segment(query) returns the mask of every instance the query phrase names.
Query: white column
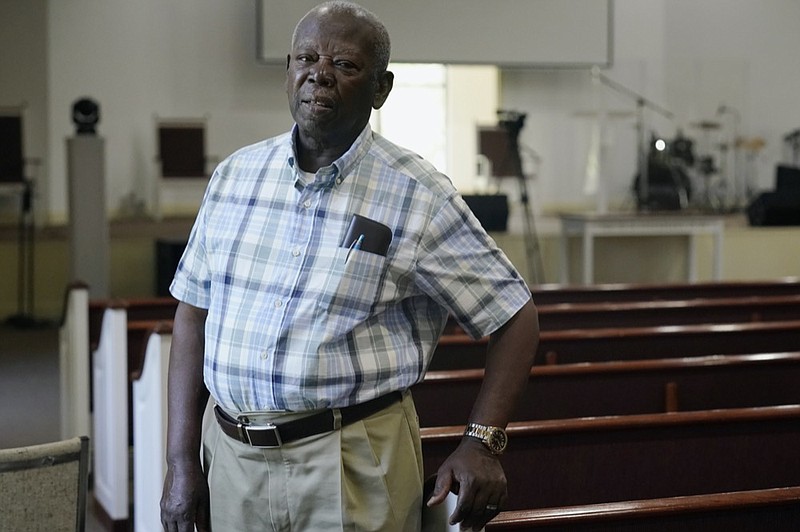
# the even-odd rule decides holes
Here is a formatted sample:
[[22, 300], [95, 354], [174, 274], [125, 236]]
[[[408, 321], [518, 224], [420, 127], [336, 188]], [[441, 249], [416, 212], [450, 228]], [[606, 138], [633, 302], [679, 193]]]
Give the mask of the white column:
[[104, 139], [95, 135], [76, 135], [67, 139], [68, 184], [69, 202], [70, 270], [70, 279], [86, 282], [89, 286], [89, 294], [92, 299], [109, 297], [109, 230], [106, 212]]

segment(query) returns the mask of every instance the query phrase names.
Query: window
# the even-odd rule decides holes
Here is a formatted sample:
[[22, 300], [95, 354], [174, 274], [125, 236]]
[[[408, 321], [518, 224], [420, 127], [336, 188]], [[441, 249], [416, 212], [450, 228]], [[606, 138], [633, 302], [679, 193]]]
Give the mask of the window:
[[478, 126], [497, 123], [498, 79], [498, 68], [490, 66], [471, 66], [432, 64], [391, 64], [390, 69], [395, 75], [394, 87], [385, 105], [371, 117], [373, 129], [393, 141], [418, 153], [450, 177], [459, 190], [468, 191], [475, 186]]

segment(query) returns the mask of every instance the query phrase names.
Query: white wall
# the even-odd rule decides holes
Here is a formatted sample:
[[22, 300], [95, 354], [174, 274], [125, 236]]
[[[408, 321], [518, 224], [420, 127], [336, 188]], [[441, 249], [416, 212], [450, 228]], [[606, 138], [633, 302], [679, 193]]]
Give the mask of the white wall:
[[72, 0], [49, 2], [49, 22], [50, 78], [49, 105], [52, 110], [50, 128], [52, 190], [48, 206], [56, 219], [65, 211], [64, 138], [73, 133], [68, 111], [75, 99], [87, 95], [97, 100], [102, 108], [98, 133], [107, 139], [107, 192], [109, 209], [112, 213], [118, 206], [120, 198], [131, 192], [148, 198], [157, 171], [155, 125], [157, 118], [207, 118], [207, 148], [209, 155], [222, 158], [239, 147], [285, 130], [290, 123], [283, 87], [283, 68], [260, 65], [256, 59], [256, 26], [254, 1], [244, 0], [142, 0], [135, 2], [123, 0]]
[[[42, 200], [50, 222], [66, 219], [65, 138], [73, 133], [70, 115], [71, 103], [85, 95], [99, 100], [102, 115], [98, 131], [106, 139], [108, 212], [115, 212], [122, 198], [131, 192], [147, 197], [155, 174], [155, 118], [208, 118], [208, 154], [222, 157], [242, 145], [285, 130], [291, 124], [285, 101], [282, 67], [264, 67], [256, 61], [256, 13], [254, 0], [70, 0], [0, 1], [0, 67], [0, 106], [27, 100], [26, 142], [28, 154], [44, 158]], [[764, 137], [767, 146], [756, 161], [760, 188], [772, 188], [774, 165], [783, 158], [782, 135], [800, 126], [800, 70], [795, 59], [800, 46], [800, 4], [794, 0], [615, 0], [614, 66], [603, 73], [672, 111], [678, 117], [672, 122], [648, 111], [648, 124], [669, 138], [680, 125], [689, 136], [699, 133], [687, 126], [696, 121], [713, 119], [721, 102], [741, 110], [743, 135]], [[593, 88], [590, 74], [584, 71], [504, 71], [502, 75], [501, 107], [529, 113], [520, 140], [542, 156], [534, 187], [536, 206], [594, 205], [593, 196], [582, 193], [592, 121], [581, 113], [604, 105], [609, 111], [635, 111], [635, 102], [605, 87]], [[635, 141], [633, 117], [610, 120], [606, 139], [606, 177], [611, 204], [623, 203], [635, 169]]]

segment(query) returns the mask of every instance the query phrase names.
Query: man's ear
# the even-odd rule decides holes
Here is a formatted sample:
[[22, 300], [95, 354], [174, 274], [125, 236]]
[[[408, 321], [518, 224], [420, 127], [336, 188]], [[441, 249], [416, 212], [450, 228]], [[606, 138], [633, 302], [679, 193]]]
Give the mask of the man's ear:
[[392, 89], [393, 85], [394, 74], [389, 71], [385, 71], [379, 76], [377, 89], [374, 96], [373, 105], [374, 110], [380, 109], [385, 102]]

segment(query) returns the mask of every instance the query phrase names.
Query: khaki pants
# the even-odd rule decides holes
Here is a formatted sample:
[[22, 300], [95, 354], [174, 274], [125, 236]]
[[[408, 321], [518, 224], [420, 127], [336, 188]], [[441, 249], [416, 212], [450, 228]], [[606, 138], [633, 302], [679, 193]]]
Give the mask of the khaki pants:
[[[223, 434], [214, 420], [208, 423], [203, 445], [204, 459], [211, 495], [212, 531], [217, 532], [288, 531], [419, 531], [422, 505], [422, 461], [417, 416], [410, 393], [406, 392], [402, 400], [380, 412], [336, 431], [306, 438], [275, 449], [255, 449]], [[274, 421], [289, 420], [290, 416], [278, 418]]]

